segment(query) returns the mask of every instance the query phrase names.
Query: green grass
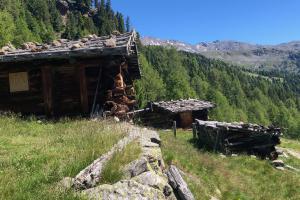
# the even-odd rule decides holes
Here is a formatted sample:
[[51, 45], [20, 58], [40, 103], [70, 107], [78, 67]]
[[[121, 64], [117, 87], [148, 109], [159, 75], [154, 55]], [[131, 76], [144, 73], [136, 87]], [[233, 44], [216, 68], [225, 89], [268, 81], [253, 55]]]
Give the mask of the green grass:
[[300, 142], [299, 140], [283, 139], [281, 140], [281, 144], [280, 146], [284, 148], [288, 148], [293, 149], [300, 152]]
[[[296, 200], [300, 199], [300, 175], [294, 172], [288, 171], [279, 171], [273, 168], [268, 161], [252, 158], [248, 156], [243, 156], [222, 158], [219, 154], [216, 154], [199, 149], [195, 143], [191, 140], [192, 136], [191, 132], [178, 130], [176, 140], [173, 136], [172, 132], [165, 132], [161, 131], [162, 145], [162, 150], [164, 158], [167, 163], [173, 163], [186, 173], [185, 178], [189, 185], [196, 199], [209, 199], [214, 196], [220, 199], [229, 200], [247, 199], [252, 200], [265, 200], [274, 199], [279, 200], [287, 199]], [[300, 166], [300, 161], [295, 159], [284, 161], [294, 166]]]
[[76, 199], [71, 191], [65, 192], [57, 187], [59, 181], [64, 177], [73, 177], [98, 157], [109, 150], [119, 139], [123, 137], [126, 129], [122, 124], [113, 124], [113, 122], [95, 122], [84, 120], [68, 120], [66, 119], [56, 123], [41, 123], [36, 120], [23, 120], [13, 116], [9, 117], [0, 116], [0, 199], [14, 200], [25, 199], [23, 200], [40, 199]]
[[125, 166], [138, 158], [141, 153], [141, 148], [138, 142], [133, 142], [129, 144], [128, 144], [123, 151], [115, 153], [112, 158], [107, 164], [103, 170], [101, 175], [101, 179], [100, 184], [113, 184], [123, 179], [124, 177], [123, 170], [122, 170], [124, 166]]

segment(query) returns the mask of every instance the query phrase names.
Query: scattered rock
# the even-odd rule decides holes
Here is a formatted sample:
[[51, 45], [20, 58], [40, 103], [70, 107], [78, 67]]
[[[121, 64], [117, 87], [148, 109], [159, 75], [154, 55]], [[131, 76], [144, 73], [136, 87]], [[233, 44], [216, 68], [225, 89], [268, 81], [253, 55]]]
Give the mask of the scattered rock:
[[58, 39], [58, 43], [59, 41], [62, 45], [63, 44], [69, 41], [68, 39]]
[[220, 192], [220, 188], [219, 190], [217, 187], [215, 191], [217, 195], [221, 197], [222, 195], [221, 190]]
[[37, 47], [35, 43], [31, 42], [26, 42], [28, 43], [23, 43], [21, 47], [23, 50], [30, 50], [38, 48]]
[[119, 118], [115, 116], [114, 119], [115, 122], [120, 122], [120, 119]]
[[73, 187], [74, 179], [69, 177], [65, 177], [64, 179], [59, 182], [59, 187], [66, 189], [66, 190], [71, 188]]
[[118, 36], [122, 34], [118, 31], [116, 30], [115, 30], [112, 32], [112, 35]]
[[57, 40], [55, 40], [52, 42], [52, 46], [57, 47], [63, 46], [62, 45], [62, 43]]
[[226, 156], [224, 154], [220, 154], [221, 159], [222, 158], [226, 158]]
[[48, 50], [49, 49], [49, 45], [43, 44], [45, 45], [42, 45], [41, 49], [44, 50]]
[[213, 196], [211, 196], [210, 200], [219, 200], [219, 199]]
[[87, 38], [83, 38], [82, 37], [81, 42], [85, 43], [89, 41], [89, 39]]
[[76, 50], [74, 49], [82, 48], [84, 46], [83, 43], [79, 42], [81, 43], [76, 43], [71, 46], [71, 50]]
[[0, 49], [0, 55], [6, 55], [7, 54], [6, 51], [4, 51]]
[[89, 40], [94, 39], [94, 36], [92, 35], [88, 35], [87, 37]]
[[114, 37], [111, 38], [104, 41], [104, 46], [109, 48], [113, 48], [116, 47], [116, 38]]
[[273, 160], [272, 162], [273, 166], [278, 167], [284, 167], [285, 164], [284, 163], [282, 160]]
[[230, 155], [233, 157], [237, 157], [239, 155], [235, 154]]

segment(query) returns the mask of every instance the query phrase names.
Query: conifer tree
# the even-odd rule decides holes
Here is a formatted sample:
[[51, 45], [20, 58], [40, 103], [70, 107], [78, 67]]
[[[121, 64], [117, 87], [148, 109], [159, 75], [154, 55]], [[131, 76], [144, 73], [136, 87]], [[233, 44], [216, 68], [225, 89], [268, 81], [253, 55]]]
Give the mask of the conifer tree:
[[126, 32], [130, 32], [131, 31], [131, 27], [130, 18], [131, 17], [127, 16], [126, 21]]
[[5, 12], [0, 12], [0, 48], [12, 40], [14, 36], [15, 27], [14, 23], [13, 18], [10, 14], [4, 11]]

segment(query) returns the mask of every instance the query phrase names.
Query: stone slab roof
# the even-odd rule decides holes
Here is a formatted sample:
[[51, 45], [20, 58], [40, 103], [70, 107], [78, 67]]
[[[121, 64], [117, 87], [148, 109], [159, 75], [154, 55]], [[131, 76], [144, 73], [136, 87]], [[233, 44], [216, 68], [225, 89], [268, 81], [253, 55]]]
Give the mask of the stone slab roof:
[[22, 45], [22, 49], [16, 49], [12, 48], [4, 49], [6, 47], [3, 47], [1, 52], [0, 59], [0, 63], [9, 62], [28, 61], [42, 59], [54, 59], [58, 58], [79, 57], [104, 56], [116, 55], [133, 56], [137, 56], [136, 47], [136, 35], [135, 31], [116, 35], [114, 35], [97, 37], [96, 35], [91, 35], [87, 37], [83, 38], [79, 40], [73, 41], [65, 39], [56, 40], [49, 44], [39, 44], [31, 42], [25, 43]]
[[187, 99], [189, 100], [184, 100], [168, 101], [154, 102], [153, 105], [164, 110], [166, 110], [173, 113], [179, 113], [189, 111], [195, 111], [209, 109], [214, 107], [216, 106], [212, 103], [211, 102], [194, 99]]

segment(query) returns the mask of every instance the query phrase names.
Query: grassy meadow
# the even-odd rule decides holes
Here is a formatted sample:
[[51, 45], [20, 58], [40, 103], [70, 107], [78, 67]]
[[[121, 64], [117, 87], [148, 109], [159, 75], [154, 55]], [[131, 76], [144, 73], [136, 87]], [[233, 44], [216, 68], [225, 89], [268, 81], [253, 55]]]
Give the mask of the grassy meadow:
[[1, 115], [0, 120], [0, 199], [6, 200], [57, 199], [76, 199], [72, 192], [67, 192], [63, 191], [57, 187], [59, 181], [64, 177], [73, 177], [80, 171], [101, 155], [106, 152], [120, 139], [125, 136], [126, 128], [121, 124], [115, 124], [112, 122], [96, 122], [84, 120], [70, 120], [66, 119], [55, 123], [49, 122], [45, 123], [34, 119], [29, 119], [25, 120], [14, 116], [5, 117]]
[[[162, 140], [162, 150], [165, 161], [168, 165], [172, 163], [179, 167], [185, 174], [185, 178], [196, 198], [200, 200], [205, 199], [211, 199], [211, 196], [224, 200], [284, 200], [282, 199], [296, 200], [300, 199], [300, 174], [292, 171], [280, 171], [273, 168], [268, 160], [261, 160], [247, 156], [229, 157], [223, 158], [218, 154], [211, 153], [197, 148], [196, 142], [192, 139], [192, 135], [191, 131], [178, 131], [176, 139], [172, 132], [162, 131], [160, 133]], [[299, 143], [291, 140], [287, 140], [283, 139], [283, 146], [299, 150]], [[300, 168], [300, 160], [290, 158], [285, 159], [281, 158], [286, 163], [295, 167]]]

